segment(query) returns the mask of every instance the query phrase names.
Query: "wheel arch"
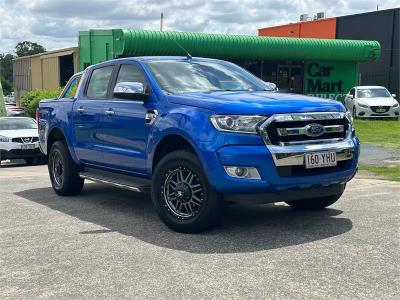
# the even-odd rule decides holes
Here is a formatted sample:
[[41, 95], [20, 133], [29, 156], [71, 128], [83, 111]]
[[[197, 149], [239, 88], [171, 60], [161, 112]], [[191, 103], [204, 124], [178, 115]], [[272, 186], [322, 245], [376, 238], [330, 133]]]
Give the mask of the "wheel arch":
[[54, 142], [64, 140], [66, 141], [66, 138], [64, 132], [59, 128], [54, 126], [48, 135], [47, 139], [47, 143], [46, 147], [47, 149], [47, 153], [49, 153], [52, 145]]
[[158, 143], [155, 147], [152, 158], [151, 170], [153, 171], [162, 158], [169, 153], [180, 150], [184, 150], [192, 153], [198, 156], [198, 154], [193, 145], [187, 138], [179, 134], [175, 133], [171, 133], [164, 136]]

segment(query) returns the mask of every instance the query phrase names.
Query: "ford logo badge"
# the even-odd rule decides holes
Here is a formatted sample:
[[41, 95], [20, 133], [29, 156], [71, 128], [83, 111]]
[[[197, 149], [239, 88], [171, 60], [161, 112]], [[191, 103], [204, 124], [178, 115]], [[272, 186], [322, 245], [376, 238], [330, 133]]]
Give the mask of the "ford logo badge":
[[325, 127], [322, 125], [317, 123], [313, 123], [311, 124], [307, 124], [309, 125], [305, 126], [305, 135], [306, 135], [310, 137], [317, 137], [323, 135], [326, 131], [325, 132]]

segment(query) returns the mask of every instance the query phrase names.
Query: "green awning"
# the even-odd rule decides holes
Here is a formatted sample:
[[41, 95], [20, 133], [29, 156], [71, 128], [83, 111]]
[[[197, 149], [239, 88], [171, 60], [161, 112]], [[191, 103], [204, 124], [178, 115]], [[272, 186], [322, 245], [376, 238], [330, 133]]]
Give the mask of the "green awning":
[[113, 57], [155, 55], [185, 55], [184, 47], [192, 56], [228, 59], [287, 60], [318, 60], [341, 61], [372, 61], [380, 58], [381, 50], [379, 42], [375, 41], [296, 38], [274, 37], [265, 37], [245, 35], [211, 34], [203, 33], [150, 31], [129, 29], [113, 29], [112, 33], [113, 39]]

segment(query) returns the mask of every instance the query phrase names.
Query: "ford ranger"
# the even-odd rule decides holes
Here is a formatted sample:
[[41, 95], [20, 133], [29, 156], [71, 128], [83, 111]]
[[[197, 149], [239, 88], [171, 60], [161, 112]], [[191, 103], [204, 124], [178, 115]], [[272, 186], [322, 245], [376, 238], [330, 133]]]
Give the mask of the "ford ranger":
[[336, 202], [344, 192], [346, 184], [356, 173], [359, 145], [352, 123], [352, 117], [341, 103], [331, 100], [292, 94], [282, 94], [272, 90], [270, 85], [233, 63], [213, 59], [187, 57], [141, 57], [117, 59], [93, 65], [72, 77], [59, 98], [41, 101], [37, 113], [40, 149], [48, 156], [48, 168], [53, 190], [60, 196], [75, 195], [81, 192], [85, 179], [106, 183], [140, 192], [150, 192], [153, 204], [162, 221], [173, 230], [181, 232], [198, 232], [210, 228], [220, 220], [226, 203], [262, 203], [285, 202], [295, 209], [314, 210], [322, 209]]

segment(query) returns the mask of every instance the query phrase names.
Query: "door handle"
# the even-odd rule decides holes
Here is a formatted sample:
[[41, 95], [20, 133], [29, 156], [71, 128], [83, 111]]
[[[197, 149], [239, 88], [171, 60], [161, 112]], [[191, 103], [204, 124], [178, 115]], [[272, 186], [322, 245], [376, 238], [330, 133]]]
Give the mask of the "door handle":
[[77, 112], [82, 113], [86, 110], [82, 107], [79, 107], [77, 110]]
[[105, 113], [106, 115], [110, 116], [115, 114], [116, 113], [112, 110], [106, 110]]

